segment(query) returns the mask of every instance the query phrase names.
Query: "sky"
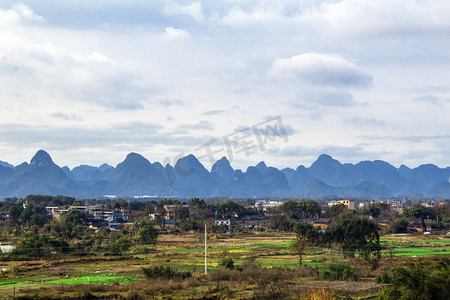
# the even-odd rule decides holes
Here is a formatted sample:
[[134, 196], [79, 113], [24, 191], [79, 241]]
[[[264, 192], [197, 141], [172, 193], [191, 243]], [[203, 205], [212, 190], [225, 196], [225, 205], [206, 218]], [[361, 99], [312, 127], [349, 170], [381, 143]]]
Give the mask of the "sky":
[[173, 163], [182, 156], [193, 152], [209, 170], [214, 160], [226, 155], [234, 168], [244, 168], [262, 161], [277, 168], [308, 166], [324, 152], [344, 163], [356, 163], [363, 160], [385, 160], [398, 167], [402, 164], [412, 167], [431, 162], [441, 167], [450, 166], [450, 0], [359, 0], [195, 1], [106, 0], [22, 1], [0, 0], [0, 160], [16, 165], [29, 160], [38, 149], [45, 149], [59, 166], [118, 164], [131, 152], [140, 153], [152, 162]]

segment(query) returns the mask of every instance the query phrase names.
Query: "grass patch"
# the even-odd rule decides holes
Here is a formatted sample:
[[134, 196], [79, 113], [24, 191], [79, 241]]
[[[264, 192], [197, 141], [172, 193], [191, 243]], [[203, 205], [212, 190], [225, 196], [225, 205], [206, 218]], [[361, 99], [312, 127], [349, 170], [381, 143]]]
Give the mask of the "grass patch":
[[49, 285], [62, 285], [85, 284], [111, 284], [115, 282], [122, 284], [130, 284], [140, 279], [135, 276], [129, 276], [107, 275], [86, 275], [84, 276], [53, 280], [43, 282], [42, 284]]
[[393, 254], [399, 256], [417, 256], [436, 255], [450, 255], [450, 251], [445, 250], [447, 249], [431, 248], [394, 248], [393, 250]]
[[12, 279], [0, 280], [0, 286], [13, 285], [14, 285], [27, 282], [30, 281], [34, 281], [41, 280], [44, 278], [49, 278], [45, 276], [34, 276], [32, 277], [14, 278]]

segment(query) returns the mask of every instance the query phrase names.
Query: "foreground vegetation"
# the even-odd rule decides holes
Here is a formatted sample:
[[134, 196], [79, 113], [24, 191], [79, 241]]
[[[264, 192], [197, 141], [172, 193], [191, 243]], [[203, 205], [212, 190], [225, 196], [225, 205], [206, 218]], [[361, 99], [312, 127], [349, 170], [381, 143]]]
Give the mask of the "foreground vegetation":
[[[153, 298], [222, 299], [232, 298], [253, 299], [295, 298], [316, 299], [366, 298], [379, 295], [384, 299], [399, 299], [398, 291], [410, 291], [408, 286], [421, 281], [423, 286], [438, 290], [442, 294], [430, 294], [434, 297], [421, 299], [447, 299], [449, 282], [449, 270], [450, 238], [443, 236], [403, 235], [390, 235], [382, 238], [382, 245], [395, 245], [394, 249], [382, 250], [382, 258], [377, 269], [373, 269], [369, 262], [358, 256], [346, 258], [339, 249], [312, 246], [305, 254], [302, 267], [298, 268], [298, 260], [290, 248], [297, 235], [291, 233], [249, 233], [230, 235], [213, 235], [210, 241], [208, 267], [209, 273], [204, 275], [204, 259], [202, 234], [161, 235], [157, 245], [144, 247], [136, 251], [131, 251], [118, 255], [91, 254], [84, 257], [55, 256], [51, 258], [22, 261], [0, 261], [0, 267], [4, 270], [0, 280], [0, 297], [9, 298], [89, 298], [144, 299]], [[433, 248], [438, 255], [431, 252], [421, 256], [412, 255], [405, 257], [402, 250], [410, 249], [410, 242], [415, 242], [418, 250]], [[414, 277], [420, 270], [420, 280]], [[412, 299], [411, 293], [404, 299]]]
[[[450, 236], [444, 231], [437, 231], [430, 234], [393, 232], [407, 232], [408, 226], [404, 216], [412, 215], [428, 225], [430, 216], [436, 215], [435, 227], [447, 228], [449, 221], [449, 203], [431, 209], [418, 204], [411, 205], [402, 215], [390, 211], [388, 206], [376, 203], [364, 210], [351, 210], [339, 205], [325, 210], [315, 201], [286, 201], [282, 206], [267, 213], [232, 201], [213, 203], [194, 198], [184, 207], [180, 202], [165, 200], [158, 203], [116, 201], [103, 204], [106, 209], [129, 213], [130, 221], [113, 228], [89, 226], [89, 215], [75, 209], [69, 210], [57, 218], [50, 218], [44, 207], [53, 206], [84, 205], [81, 201], [66, 197], [30, 196], [24, 199], [11, 199], [0, 203], [9, 212], [10, 218], [0, 222], [0, 241], [15, 247], [11, 252], [0, 254], [0, 299], [152, 299], [182, 298], [187, 299], [358, 299], [450, 299]], [[238, 222], [239, 216], [258, 215], [270, 219], [270, 227], [266, 230], [244, 231]], [[168, 230], [164, 226], [164, 204], [176, 205], [174, 227]], [[331, 218], [332, 222], [323, 229], [302, 220], [314, 216]], [[212, 217], [213, 212], [223, 218], [236, 218], [237, 226], [216, 226]], [[204, 238], [203, 227], [206, 222], [208, 230], [208, 275], [204, 271]], [[381, 215], [392, 220], [391, 225], [381, 229], [375, 218]], [[155, 213], [157, 217], [152, 220], [148, 216]]]

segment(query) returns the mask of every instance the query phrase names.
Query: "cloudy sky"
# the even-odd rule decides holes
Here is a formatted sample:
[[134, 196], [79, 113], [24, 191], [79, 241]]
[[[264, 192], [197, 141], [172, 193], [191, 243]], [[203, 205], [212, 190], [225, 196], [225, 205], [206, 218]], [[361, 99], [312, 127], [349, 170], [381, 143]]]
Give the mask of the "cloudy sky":
[[[138, 152], [150, 160], [171, 163], [184, 154], [192, 153], [202, 157], [206, 168], [211, 168], [205, 145], [209, 145], [215, 159], [228, 155], [234, 167], [244, 168], [262, 160], [275, 167], [309, 165], [322, 153], [327, 153], [343, 162], [383, 159], [397, 166], [405, 164], [411, 167], [424, 163], [433, 163], [442, 167], [450, 166], [450, 0], [394, 0], [214, 1], [85, 0], [71, 1], [17, 1], [0, 0], [0, 160], [16, 164], [26, 161], [39, 149], [47, 150], [57, 164], [72, 167], [82, 164], [98, 165], [105, 162], [116, 166], [130, 152]], [[286, 135], [265, 136], [263, 145], [257, 140], [255, 125], [276, 130], [283, 128]]]

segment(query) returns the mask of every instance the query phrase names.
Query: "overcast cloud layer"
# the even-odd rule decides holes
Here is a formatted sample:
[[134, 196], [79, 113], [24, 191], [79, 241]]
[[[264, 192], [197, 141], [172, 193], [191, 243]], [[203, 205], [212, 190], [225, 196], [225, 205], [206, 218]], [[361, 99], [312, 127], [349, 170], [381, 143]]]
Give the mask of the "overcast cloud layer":
[[[397, 166], [404, 164], [413, 167], [423, 163], [435, 163], [442, 167], [450, 165], [450, 26], [450, 2], [446, 0], [288, 1], [83, 1], [17, 1], [2, 0], [0, 7], [0, 159], [16, 165], [30, 158], [40, 148], [47, 150], [59, 165], [100, 164], [105, 162], [116, 166], [130, 152], [139, 152], [151, 161], [172, 162], [183, 153], [195, 153], [210, 169], [209, 158], [205, 155], [204, 144], [211, 145], [215, 159], [227, 155], [237, 169], [263, 161], [275, 167], [310, 165], [318, 154], [326, 152], [343, 162], [383, 159]], [[275, 138], [262, 147], [254, 140], [250, 151], [229, 150], [227, 143], [236, 132], [253, 136], [252, 126], [280, 115], [288, 139]]]

